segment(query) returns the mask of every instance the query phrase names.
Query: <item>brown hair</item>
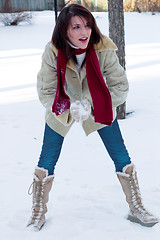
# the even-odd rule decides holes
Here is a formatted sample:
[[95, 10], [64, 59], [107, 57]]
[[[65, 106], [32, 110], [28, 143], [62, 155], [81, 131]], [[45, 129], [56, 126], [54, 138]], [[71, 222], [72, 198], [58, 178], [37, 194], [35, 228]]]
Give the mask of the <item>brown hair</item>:
[[98, 27], [97, 26], [95, 19], [91, 13], [88, 9], [78, 4], [71, 4], [66, 7], [63, 8], [58, 17], [56, 23], [53, 33], [52, 38], [52, 42], [55, 46], [57, 49], [61, 49], [64, 53], [66, 57], [67, 60], [74, 57], [73, 56], [71, 49], [72, 48], [68, 45], [67, 38], [67, 31], [70, 21], [71, 17], [76, 16], [80, 16], [85, 18], [88, 22], [92, 30], [91, 34], [90, 41], [89, 43], [94, 44], [98, 43], [101, 40], [102, 36], [102, 35]]

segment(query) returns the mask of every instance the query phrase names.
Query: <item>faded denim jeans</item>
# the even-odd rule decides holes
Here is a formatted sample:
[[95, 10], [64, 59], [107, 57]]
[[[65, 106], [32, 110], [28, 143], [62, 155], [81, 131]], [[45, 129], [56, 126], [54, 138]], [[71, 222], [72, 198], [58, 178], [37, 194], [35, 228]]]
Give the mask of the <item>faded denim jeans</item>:
[[[117, 119], [113, 122], [112, 126], [107, 126], [97, 131], [103, 142], [105, 147], [114, 163], [116, 172], [122, 172], [123, 167], [127, 166], [126, 165], [131, 163], [131, 161], [127, 150], [124, 143], [119, 126]], [[39, 160], [38, 165], [38, 167], [41, 167], [48, 170], [48, 174], [51, 175], [54, 173], [55, 167], [59, 157], [63, 143], [64, 137], [60, 135], [53, 130], [46, 124], [45, 127], [44, 137], [43, 142], [42, 149]]]

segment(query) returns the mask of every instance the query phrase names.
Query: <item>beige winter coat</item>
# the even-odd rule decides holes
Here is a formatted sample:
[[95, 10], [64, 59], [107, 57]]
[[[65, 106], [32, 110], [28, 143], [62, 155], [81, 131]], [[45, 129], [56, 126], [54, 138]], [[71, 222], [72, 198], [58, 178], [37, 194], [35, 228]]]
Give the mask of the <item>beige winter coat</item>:
[[[56, 63], [58, 50], [55, 47], [50, 41], [46, 46], [44, 53], [42, 57], [42, 65], [40, 70], [38, 74], [38, 78], [37, 85], [38, 95], [41, 102], [46, 109], [45, 119], [50, 128], [51, 128], [58, 133], [63, 136], [65, 136], [71, 127], [74, 121], [71, 116], [69, 110], [67, 110], [61, 115], [57, 116], [51, 111], [56, 91], [57, 84], [56, 67]], [[113, 119], [117, 118], [116, 117], [116, 107], [125, 102], [127, 96], [128, 90], [128, 83], [124, 69], [120, 65], [117, 56], [115, 52], [116, 48], [115, 44], [108, 38], [104, 36], [103, 40], [96, 44], [94, 46], [98, 58], [101, 71], [107, 86], [110, 92], [112, 100], [113, 112]], [[92, 99], [89, 90], [87, 82], [86, 71], [86, 65], [84, 64], [79, 74], [75, 65], [71, 59], [67, 65], [66, 71], [66, 75], [65, 90], [70, 99], [72, 103], [78, 100], [81, 100], [85, 97], [87, 97], [93, 107]], [[82, 125], [84, 130], [87, 135], [105, 126], [99, 123], [95, 123], [93, 114], [91, 115], [88, 120], [84, 121]]]

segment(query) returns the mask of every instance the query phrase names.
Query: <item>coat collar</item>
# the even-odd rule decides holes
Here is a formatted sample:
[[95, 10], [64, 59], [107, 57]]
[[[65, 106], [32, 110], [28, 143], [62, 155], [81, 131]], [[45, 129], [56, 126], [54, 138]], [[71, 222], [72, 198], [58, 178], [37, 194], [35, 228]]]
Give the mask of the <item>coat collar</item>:
[[105, 36], [103, 36], [101, 41], [97, 44], [94, 44], [94, 47], [95, 51], [100, 52], [105, 51], [110, 49], [115, 50], [117, 50], [117, 47], [116, 46], [111, 39]]
[[[68, 64], [67, 62], [67, 67], [68, 67], [75, 71], [76, 69], [75, 65], [72, 60], [69, 60]], [[57, 57], [58, 53], [58, 49], [51, 43], [50, 42], [51, 46], [51, 49], [56, 57]]]
[[[99, 52], [105, 51], [110, 49], [115, 50], [117, 50], [117, 47], [116, 46], [111, 39], [105, 36], [102, 36], [102, 40], [99, 40], [101, 41], [97, 44], [94, 44], [95, 51], [98, 53]], [[76, 69], [75, 65], [72, 60], [69, 60], [68, 64], [67, 62], [67, 67], [71, 68], [72, 70], [76, 71]], [[51, 48], [55, 56], [57, 57], [58, 53], [58, 49], [51, 43]]]

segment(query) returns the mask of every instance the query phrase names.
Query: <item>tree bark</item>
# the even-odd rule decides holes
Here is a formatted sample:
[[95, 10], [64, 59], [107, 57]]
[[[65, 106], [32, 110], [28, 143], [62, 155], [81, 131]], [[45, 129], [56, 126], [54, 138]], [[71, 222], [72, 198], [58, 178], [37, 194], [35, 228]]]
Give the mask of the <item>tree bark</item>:
[[[123, 0], [108, 0], [109, 21], [109, 36], [113, 41], [116, 45], [118, 49], [117, 54], [121, 65], [125, 70], [125, 47], [124, 28], [124, 19], [123, 4]], [[126, 102], [118, 107], [117, 108], [117, 118], [120, 119], [124, 119], [126, 115]]]
[[6, 13], [11, 13], [12, 11], [12, 7], [11, 0], [5, 0], [4, 7], [5, 14]]

